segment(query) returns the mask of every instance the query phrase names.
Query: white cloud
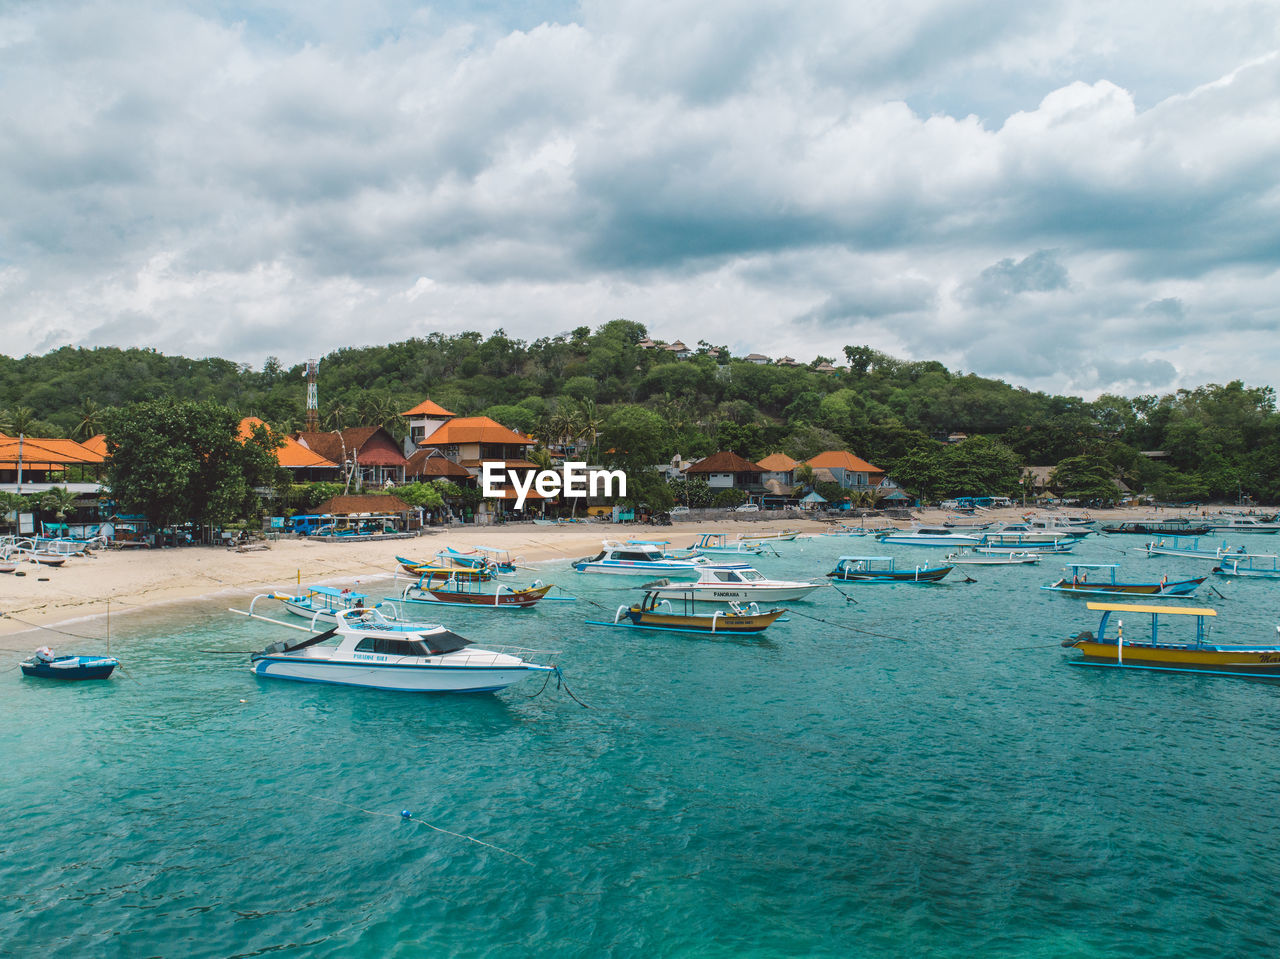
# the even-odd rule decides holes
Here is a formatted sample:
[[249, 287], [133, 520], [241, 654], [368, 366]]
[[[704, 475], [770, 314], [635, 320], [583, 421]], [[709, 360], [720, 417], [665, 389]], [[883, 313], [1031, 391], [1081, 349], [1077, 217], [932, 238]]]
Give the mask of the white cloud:
[[1052, 390], [1157, 389], [1236, 377], [1266, 383], [1278, 357], [1256, 331], [1274, 328], [1280, 195], [1280, 46], [1268, 4], [1179, 3], [1155, 18], [1140, 4], [926, 2], [849, 4], [672, 0], [524, 6], [477, 20], [466, 7], [418, 8], [410, 2], [254, 5], [224, 18], [213, 4], [182, 9], [121, 1], [17, 8], [2, 16], [0, 167], [0, 334], [12, 354], [64, 343], [142, 345], [253, 362], [305, 352], [471, 327], [531, 338], [624, 315], [674, 338], [692, 324], [741, 351], [836, 355], [856, 341]]

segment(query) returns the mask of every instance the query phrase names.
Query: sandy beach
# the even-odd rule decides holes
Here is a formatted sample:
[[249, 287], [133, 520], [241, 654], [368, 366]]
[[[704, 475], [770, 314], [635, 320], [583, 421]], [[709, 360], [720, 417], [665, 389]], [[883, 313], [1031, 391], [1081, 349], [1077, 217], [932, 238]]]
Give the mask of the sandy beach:
[[[577, 558], [597, 551], [603, 539], [667, 539], [685, 548], [702, 532], [747, 533], [795, 529], [807, 534], [820, 534], [830, 523], [794, 518], [748, 522], [727, 518], [713, 522], [681, 523], [667, 527], [589, 523], [561, 526], [524, 525], [443, 528], [418, 538], [350, 543], [289, 539], [272, 542], [269, 548], [242, 552], [222, 547], [194, 547], [100, 551], [88, 558], [71, 558], [61, 569], [21, 563], [25, 576], [0, 575], [0, 636], [97, 616], [116, 616], [163, 604], [225, 594], [230, 598], [302, 585], [341, 584], [392, 577], [397, 570], [396, 554], [426, 560], [446, 545], [462, 550], [479, 544], [505, 549], [525, 563], [536, 564]], [[1179, 510], [1112, 509], [1099, 514], [1106, 522], [1137, 518], [1174, 518]], [[983, 512], [981, 520], [1015, 521], [1039, 511], [1016, 508]], [[922, 522], [966, 521], [940, 510], [918, 510], [913, 514]], [[910, 522], [868, 518], [867, 526], [908, 526]], [[531, 571], [530, 578], [547, 578]]]

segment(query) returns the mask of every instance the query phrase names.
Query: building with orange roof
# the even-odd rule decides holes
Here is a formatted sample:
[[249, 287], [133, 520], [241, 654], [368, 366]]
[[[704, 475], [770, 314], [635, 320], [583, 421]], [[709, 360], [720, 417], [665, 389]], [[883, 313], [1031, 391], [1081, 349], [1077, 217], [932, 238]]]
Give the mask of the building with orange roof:
[[354, 473], [362, 485], [382, 486], [404, 482], [406, 461], [399, 444], [386, 429], [380, 426], [366, 426], [328, 432], [299, 432], [293, 436], [303, 447], [337, 465], [341, 475]]
[[440, 426], [457, 415], [426, 398], [424, 401], [401, 414], [408, 421], [409, 431], [404, 444], [404, 454], [407, 458], [414, 453], [426, 438], [436, 431]]
[[[806, 464], [813, 468], [817, 477], [819, 471], [824, 471], [830, 475], [832, 481], [847, 489], [862, 489], [877, 487], [885, 477], [884, 471], [847, 451], [825, 451], [807, 460]], [[825, 475], [818, 478], [825, 479]]]
[[96, 480], [68, 481], [69, 470], [82, 466], [96, 477], [105, 461], [104, 455], [89, 449], [74, 440], [59, 438], [13, 437], [0, 435], [0, 489], [20, 493], [43, 492], [55, 486], [65, 486], [80, 493], [98, 493], [102, 485]]
[[783, 453], [778, 452], [765, 457], [755, 464], [765, 471], [760, 480], [761, 484], [772, 494], [782, 496], [789, 496], [795, 484], [794, 470], [800, 463]]
[[[336, 478], [341, 471], [338, 464], [309, 448], [286, 434], [283, 438], [283, 445], [274, 451], [280, 465], [290, 470], [298, 481], [316, 481]], [[257, 417], [249, 416], [242, 419], [239, 426], [238, 435], [242, 441], [248, 439], [255, 426], [264, 426], [275, 435], [280, 435], [261, 419]]]

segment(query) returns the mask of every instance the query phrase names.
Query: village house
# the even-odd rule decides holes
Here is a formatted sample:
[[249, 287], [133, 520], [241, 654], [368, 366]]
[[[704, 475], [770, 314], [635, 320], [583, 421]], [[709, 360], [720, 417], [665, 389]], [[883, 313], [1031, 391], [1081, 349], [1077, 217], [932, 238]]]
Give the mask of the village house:
[[702, 478], [713, 488], [736, 488], [748, 491], [759, 491], [761, 478], [765, 472], [762, 468], [731, 451], [720, 451], [691, 465], [685, 472], [686, 478]]
[[757, 462], [757, 466], [764, 470], [760, 480], [763, 487], [772, 495], [778, 497], [790, 497], [795, 483], [794, 470], [800, 463], [783, 453], [774, 453]]
[[834, 482], [846, 489], [864, 490], [877, 487], [885, 477], [884, 471], [847, 451], [826, 451], [806, 460], [807, 464], [814, 470], [815, 480]]
[[[293, 476], [293, 481], [298, 483], [337, 480], [342, 470], [337, 463], [328, 459], [289, 436], [285, 435], [283, 439], [283, 445], [274, 451], [279, 465], [289, 470]], [[242, 419], [239, 425], [238, 436], [242, 442], [249, 439], [255, 426], [271, 427], [258, 417], [250, 416]]]
[[308, 450], [338, 465], [343, 478], [350, 477], [360, 485], [378, 487], [404, 483], [406, 462], [400, 445], [382, 426], [364, 426], [328, 432], [300, 432], [293, 434], [293, 438]]

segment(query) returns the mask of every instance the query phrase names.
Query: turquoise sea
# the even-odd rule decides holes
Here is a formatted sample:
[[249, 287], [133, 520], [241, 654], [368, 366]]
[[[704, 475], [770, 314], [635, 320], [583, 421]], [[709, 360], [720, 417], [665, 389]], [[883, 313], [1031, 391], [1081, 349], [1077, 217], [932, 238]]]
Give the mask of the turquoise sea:
[[[285, 631], [228, 614], [226, 598], [113, 619], [111, 649], [125, 665], [109, 682], [61, 685], [9, 675], [0, 684], [0, 954], [8, 956], [144, 956], [1095, 957], [1272, 956], [1280, 949], [1280, 919], [1270, 900], [1280, 886], [1280, 685], [1263, 681], [1073, 668], [1058, 641], [1098, 623], [1082, 600], [1039, 591], [1062, 567], [1049, 559], [1038, 567], [968, 568], [938, 586], [853, 586], [823, 590], [759, 639], [724, 639], [583, 626], [633, 597], [639, 580], [583, 575], [553, 565], [541, 574], [581, 597], [523, 613], [441, 610], [438, 618], [473, 639], [555, 650], [572, 693], [530, 680], [497, 695], [434, 697], [256, 679], [237, 650], [258, 649]], [[1245, 641], [1275, 637], [1279, 584], [1210, 581], [1199, 600], [1220, 610], [1214, 637]], [[820, 577], [841, 553], [910, 552], [854, 538], [787, 543], [757, 565], [771, 575]], [[1136, 579], [1206, 569], [1211, 564], [1137, 554], [1139, 538], [1114, 536], [1077, 549], [1078, 561], [1117, 562]], [[83, 641], [44, 633], [0, 641], [22, 651], [50, 641], [59, 651], [103, 652], [101, 621], [68, 625]]]

